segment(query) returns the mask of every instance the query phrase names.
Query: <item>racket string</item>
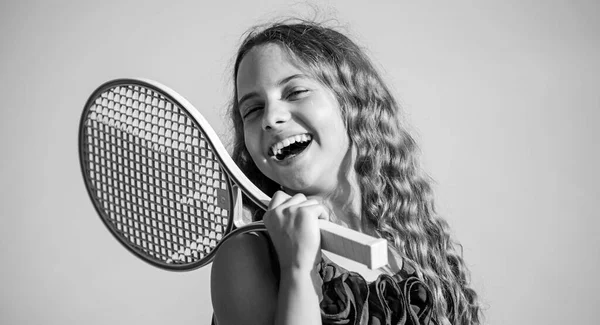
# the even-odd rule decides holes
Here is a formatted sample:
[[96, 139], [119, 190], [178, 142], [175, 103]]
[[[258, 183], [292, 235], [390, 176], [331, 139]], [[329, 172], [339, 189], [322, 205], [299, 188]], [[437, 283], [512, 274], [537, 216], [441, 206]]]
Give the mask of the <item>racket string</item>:
[[[135, 223], [136, 225], [138, 224], [136, 223]], [[181, 232], [180, 235], [182, 235]], [[134, 210], [134, 212], [135, 212], [135, 211]], [[143, 226], [142, 225], [142, 227], [143, 227]], [[137, 228], [137, 227], [136, 226], [136, 228]]]
[[[154, 93], [143, 95], [143, 88], [128, 87], [104, 92], [91, 109], [87, 125], [89, 166], [92, 182], [98, 191], [98, 197], [118, 229], [135, 246], [149, 254], [167, 261], [174, 258], [175, 262], [191, 262], [201, 243], [203, 253], [209, 254], [220, 236], [219, 227], [226, 231], [230, 207], [220, 206], [217, 191], [227, 191], [227, 180], [204, 137], [182, 113], [177, 107]], [[212, 195], [207, 195], [198, 182], [207, 183], [210, 176]], [[171, 126], [170, 133], [159, 128]], [[169, 133], [173, 139], [165, 138]], [[172, 111], [164, 112], [170, 106]]]

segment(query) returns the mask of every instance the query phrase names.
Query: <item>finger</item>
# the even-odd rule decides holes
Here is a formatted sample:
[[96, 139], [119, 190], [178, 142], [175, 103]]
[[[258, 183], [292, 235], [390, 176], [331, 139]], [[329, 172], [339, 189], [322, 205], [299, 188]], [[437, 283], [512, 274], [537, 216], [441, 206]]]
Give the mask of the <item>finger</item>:
[[296, 203], [297, 207], [308, 206], [320, 204], [322, 203], [314, 199], [307, 199], [307, 200], [300, 202]]
[[290, 198], [290, 196], [286, 193], [282, 191], [277, 191], [273, 196], [269, 204], [268, 208], [269, 210], [274, 209], [274, 208], [279, 206]]
[[285, 202], [281, 203], [277, 208], [281, 209], [285, 209], [302, 203], [306, 201], [307, 200], [305, 195], [301, 193], [298, 193], [293, 196], [288, 198]]
[[[307, 200], [300, 203], [295, 206], [295, 208], [299, 208], [317, 205], [321, 205], [323, 207], [323, 211], [325, 211], [319, 214], [318, 219], [327, 220], [325, 221], [330, 221], [331, 217], [331, 212], [330, 208], [325, 205], [319, 200], [312, 198], [307, 199]], [[322, 210], [317, 210], [320, 211]]]
[[320, 205], [323, 207], [323, 212], [319, 214], [319, 219], [330, 221], [332, 212], [330, 208], [322, 203], [321, 200], [313, 199], [311, 198], [301, 203], [301, 206], [305, 206]]
[[321, 204], [317, 203], [318, 204], [311, 204], [302, 206], [298, 208], [298, 210], [301, 216], [305, 217], [306, 216], [314, 216], [318, 219], [329, 220], [329, 214], [330, 216], [329, 210], [328, 208]]

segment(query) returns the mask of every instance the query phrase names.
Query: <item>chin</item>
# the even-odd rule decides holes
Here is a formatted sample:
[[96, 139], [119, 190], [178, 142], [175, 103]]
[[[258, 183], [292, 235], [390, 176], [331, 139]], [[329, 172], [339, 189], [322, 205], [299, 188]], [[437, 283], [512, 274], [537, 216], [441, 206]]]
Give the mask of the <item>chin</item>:
[[288, 186], [290, 187], [283, 185], [283, 186], [286, 190], [287, 193], [294, 193], [292, 194], [300, 193], [304, 194], [306, 196], [315, 196], [322, 197], [326, 195], [326, 194], [330, 192], [321, 185], [323, 184], [318, 184], [321, 186], [315, 186], [310, 184], [306, 184], [300, 185], [296, 184], [295, 186]]

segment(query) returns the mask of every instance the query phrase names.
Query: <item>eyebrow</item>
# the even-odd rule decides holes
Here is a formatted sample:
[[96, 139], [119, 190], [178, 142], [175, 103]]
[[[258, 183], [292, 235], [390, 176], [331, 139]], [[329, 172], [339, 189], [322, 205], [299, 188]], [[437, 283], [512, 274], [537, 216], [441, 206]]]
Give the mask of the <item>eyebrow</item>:
[[[308, 77], [304, 74], [295, 74], [284, 78], [277, 82], [276, 86], [281, 86], [294, 79], [301, 79], [306, 78]], [[246, 94], [239, 99], [237, 104], [238, 108], [240, 108], [243, 102], [258, 96], [258, 92], [251, 92]]]

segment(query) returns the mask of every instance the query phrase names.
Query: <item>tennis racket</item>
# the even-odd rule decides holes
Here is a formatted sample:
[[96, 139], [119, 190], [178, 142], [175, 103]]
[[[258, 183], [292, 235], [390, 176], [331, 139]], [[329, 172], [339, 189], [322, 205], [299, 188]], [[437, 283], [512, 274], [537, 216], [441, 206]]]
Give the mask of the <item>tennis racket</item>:
[[[262, 222], [253, 222], [242, 204], [242, 195], [246, 196], [259, 207], [266, 210], [271, 199], [249, 181], [230, 157], [214, 131], [203, 117], [188, 101], [171, 89], [154, 81], [139, 79], [118, 79], [104, 83], [89, 97], [82, 114], [79, 130], [79, 153], [81, 168], [87, 190], [96, 210], [109, 231], [130, 251], [148, 263], [164, 269], [179, 271], [195, 269], [211, 262], [221, 242], [237, 233], [267, 230]], [[320, 219], [321, 240], [323, 249], [376, 269], [387, 264], [387, 242]]]

